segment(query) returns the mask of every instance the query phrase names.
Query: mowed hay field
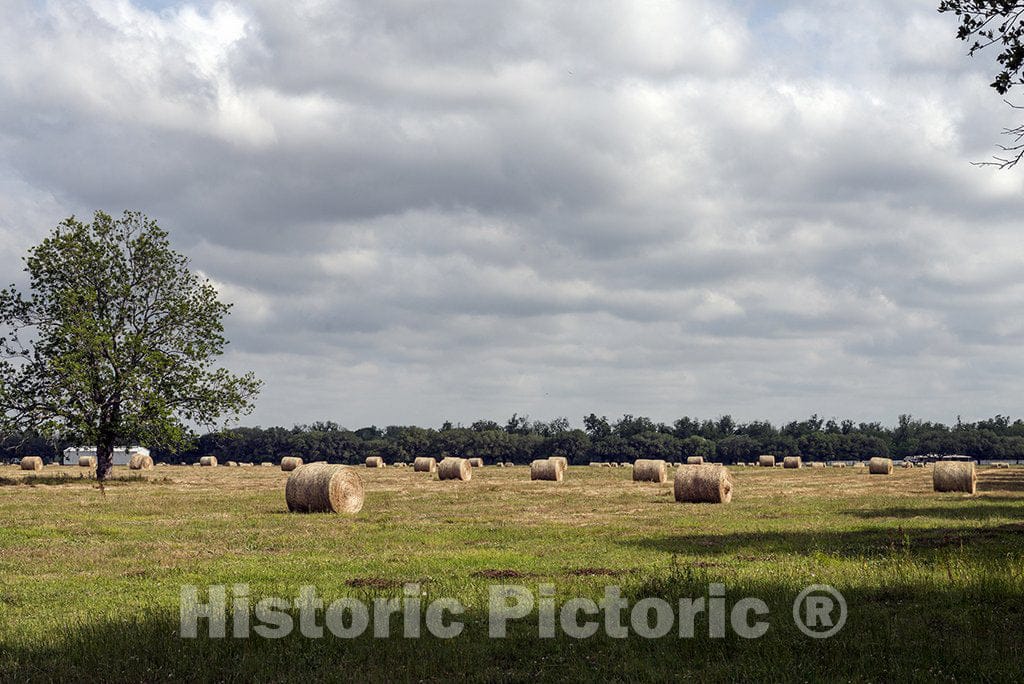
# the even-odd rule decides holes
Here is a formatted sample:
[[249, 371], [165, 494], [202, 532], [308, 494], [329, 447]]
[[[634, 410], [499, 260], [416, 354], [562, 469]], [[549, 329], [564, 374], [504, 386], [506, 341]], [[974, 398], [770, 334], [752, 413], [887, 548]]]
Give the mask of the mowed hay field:
[[[362, 512], [352, 516], [288, 514], [283, 495], [287, 474], [277, 468], [167, 467], [141, 472], [120, 468], [103, 496], [77, 467], [46, 467], [41, 473], [3, 467], [0, 479], [0, 680], [310, 680], [382, 681], [665, 680], [1015, 680], [1024, 661], [1024, 468], [980, 468], [977, 496], [933, 493], [930, 469], [898, 469], [890, 476], [869, 475], [866, 468], [830, 469], [730, 468], [736, 491], [729, 505], [681, 504], [673, 500], [672, 483], [632, 482], [630, 469], [570, 467], [563, 483], [529, 480], [529, 467], [475, 469], [471, 482], [447, 481], [407, 468], [357, 469], [367, 492]], [[181, 585], [247, 584], [252, 600], [271, 595], [293, 599], [302, 585], [314, 585], [325, 602], [341, 597], [401, 597], [406, 582], [420, 582], [425, 601], [450, 596], [466, 605], [464, 632], [454, 639], [405, 639], [397, 616], [388, 637], [305, 639], [298, 630], [280, 640], [178, 638]], [[537, 597], [538, 584], [554, 584], [557, 604], [578, 596], [599, 600], [608, 584], [620, 585], [627, 600], [707, 596], [709, 583], [725, 584], [727, 610], [739, 598], [758, 597], [769, 605], [768, 632], [760, 639], [709, 638], [707, 615], [697, 617], [695, 638], [680, 638], [675, 628], [661, 639], [559, 636], [537, 639], [537, 613], [511, 624], [507, 639], [487, 638], [488, 586], [497, 583], [524, 585]], [[829, 584], [842, 592], [850, 609], [845, 627], [824, 641], [804, 636], [793, 624], [792, 601], [809, 584]]]

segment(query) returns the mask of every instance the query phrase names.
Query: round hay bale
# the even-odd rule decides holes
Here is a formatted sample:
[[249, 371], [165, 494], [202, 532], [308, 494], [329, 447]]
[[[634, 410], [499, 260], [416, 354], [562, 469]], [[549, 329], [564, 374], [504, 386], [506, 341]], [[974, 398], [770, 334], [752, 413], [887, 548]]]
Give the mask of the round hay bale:
[[307, 513], [357, 513], [362, 509], [364, 502], [364, 491], [362, 482], [355, 469], [345, 466], [318, 462], [297, 466], [289, 475], [285, 489], [286, 503], [290, 512]]
[[869, 474], [891, 475], [893, 471], [893, 462], [891, 458], [874, 457], [869, 460]]
[[947, 461], [940, 461], [935, 463], [933, 470], [933, 487], [935, 492], [965, 492], [971, 494], [976, 494], [977, 478], [975, 464], [971, 462]]
[[539, 459], [531, 462], [530, 467], [530, 480], [539, 480], [561, 482], [563, 479], [565, 470], [561, 466], [558, 461], [551, 459]]
[[480, 467], [480, 468], [484, 467], [484, 463], [482, 458], [470, 458], [469, 460], [471, 467]]
[[239, 467], [239, 463], [235, 461], [227, 461], [226, 465], [229, 467]]
[[815, 468], [824, 468], [825, 466], [826, 465], [822, 462], [818, 461], [814, 461], [810, 463], [810, 467]]
[[639, 459], [634, 462], [633, 466], [632, 477], [633, 481], [643, 481], [648, 482], [663, 483], [667, 481], [667, 466], [665, 460], [647, 459]]
[[686, 460], [686, 465], [699, 465], [704, 464], [704, 458], [699, 456], [689, 456]]
[[454, 480], [469, 481], [472, 477], [472, 467], [468, 459], [450, 457], [446, 457], [437, 465], [437, 471], [439, 480]]
[[378, 456], [371, 456], [366, 458], [365, 462], [366, 468], [384, 468], [385, 464], [382, 457]]
[[206, 467], [214, 467], [218, 465], [218, 461], [216, 457], [211, 455], [200, 457], [199, 465]]
[[240, 467], [252, 467], [255, 465], [251, 462], [242, 462], [241, 464], [240, 462]]
[[786, 456], [783, 461], [783, 467], [787, 469], [798, 469], [802, 467], [802, 462], [801, 457], [795, 456]]
[[414, 472], [421, 472], [434, 473], [437, 469], [437, 462], [435, 458], [431, 457], [417, 457], [414, 461]]
[[914, 467], [912, 462], [904, 461], [901, 464], [901, 468], [907, 469], [911, 469]]
[[698, 503], [730, 503], [732, 496], [733, 484], [727, 468], [719, 464], [681, 465], [676, 472], [674, 480], [674, 497], [677, 502]]
[[269, 461], [264, 461], [260, 463], [261, 468], [262, 467], [274, 467], [273, 463]]
[[40, 456], [26, 456], [21, 459], [20, 464], [21, 470], [39, 471], [43, 469], [43, 462]]
[[760, 455], [758, 458], [758, 465], [762, 467], [774, 467], [775, 463], [775, 459], [774, 455]]
[[569, 464], [567, 458], [563, 456], [553, 456], [546, 460], [550, 460], [557, 463], [564, 473], [567, 469]]
[[134, 470], [151, 470], [154, 466], [151, 456], [141, 454], [134, 454], [129, 461], [129, 469]]
[[92, 456], [80, 456], [78, 460], [78, 466], [81, 467], [90, 468], [95, 467], [96, 463], [96, 457]]
[[997, 462], [993, 464], [996, 468], [1001, 469], [1008, 469], [1010, 466], [1008, 462]]
[[287, 472], [293, 471], [300, 466], [303, 465], [303, 458], [291, 456], [286, 456], [281, 459], [280, 467], [282, 471]]

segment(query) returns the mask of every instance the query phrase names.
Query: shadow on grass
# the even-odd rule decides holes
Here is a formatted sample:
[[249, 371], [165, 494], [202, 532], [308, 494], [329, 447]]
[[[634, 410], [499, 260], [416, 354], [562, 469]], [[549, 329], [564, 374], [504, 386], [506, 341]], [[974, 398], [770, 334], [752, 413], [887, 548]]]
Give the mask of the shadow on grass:
[[769, 560], [776, 554], [808, 555], [818, 553], [854, 558], [873, 557], [912, 553], [923, 556], [948, 549], [970, 549], [980, 560], [1005, 558], [1008, 552], [1024, 552], [1024, 522], [991, 527], [949, 527], [918, 529], [899, 526], [895, 528], [847, 531], [772, 531], [748, 533], [708, 534], [674, 534], [621, 539], [619, 543], [665, 553], [689, 556], [731, 556], [745, 561]]
[[[79, 474], [75, 475], [67, 474], [55, 474], [53, 475], [30, 475], [19, 478], [0, 477], [0, 486], [21, 486], [90, 484], [95, 486], [97, 482], [94, 475]], [[138, 474], [129, 474], [110, 477], [103, 482], [105, 486], [140, 483], [165, 483], [170, 482], [170, 478], [148, 478]]]
[[[389, 638], [372, 638], [372, 627], [355, 639], [336, 638], [326, 629], [322, 639], [305, 638], [297, 628], [286, 638], [180, 639], [177, 608], [151, 611], [131, 619], [95, 620], [29, 639], [10, 632], [0, 651], [0, 680], [131, 681], [411, 681], [660, 681], [693, 679], [703, 681], [790, 681], [1015, 680], [1023, 650], [1017, 635], [1024, 605], [1021, 587], [999, 581], [959, 587], [891, 586], [881, 590], [841, 588], [850, 611], [844, 628], [833, 638], [821, 640], [802, 635], [793, 624], [792, 603], [800, 588], [756, 581], [727, 587], [725, 621], [740, 598], [759, 597], [769, 606], [769, 614], [751, 619], [767, 621], [769, 628], [761, 639], [742, 639], [727, 626], [725, 638], [710, 638], [707, 613], [697, 616], [694, 637], [678, 637], [679, 612], [673, 608], [673, 626], [666, 637], [646, 640], [632, 631], [627, 639], [611, 639], [599, 627], [597, 636], [576, 640], [558, 630], [555, 639], [537, 638], [537, 612], [511, 623], [508, 639], [488, 638], [488, 618], [482, 608], [469, 609], [455, 619], [465, 625], [461, 634], [449, 640], [427, 636], [417, 639], [403, 638], [401, 618], [393, 618]], [[663, 597], [674, 607], [680, 597], [707, 597], [709, 576], [656, 575], [623, 590], [631, 607], [640, 598]], [[630, 608], [625, 609], [621, 623], [630, 625]], [[571, 596], [558, 596], [558, 609]], [[205, 635], [206, 621], [199, 621], [200, 635]], [[323, 626], [322, 612], [315, 621]]]
[[985, 470], [979, 472], [979, 476], [977, 486], [979, 492], [988, 492], [1009, 491], [1020, 492], [1024, 491], [1024, 473], [1018, 473], [1013, 471], [1001, 470]]
[[987, 499], [973, 499], [969, 502], [951, 506], [905, 507], [883, 507], [875, 509], [852, 509], [841, 512], [846, 515], [869, 519], [899, 518], [903, 519], [918, 518], [938, 518], [950, 520], [981, 521], [993, 518], [1007, 518], [1024, 520], [1024, 499], [1017, 498], [1009, 499], [1005, 498]]

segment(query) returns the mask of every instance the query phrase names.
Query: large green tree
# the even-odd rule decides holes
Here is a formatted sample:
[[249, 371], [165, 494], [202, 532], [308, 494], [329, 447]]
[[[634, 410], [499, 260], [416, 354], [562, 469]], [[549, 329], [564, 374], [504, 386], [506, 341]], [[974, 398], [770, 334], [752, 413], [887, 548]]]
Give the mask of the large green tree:
[[251, 373], [236, 375], [214, 365], [226, 345], [222, 321], [231, 306], [220, 302], [213, 284], [190, 271], [188, 259], [171, 248], [167, 233], [140, 212], [126, 212], [118, 220], [98, 211], [90, 224], [71, 217], [59, 224], [25, 259], [30, 288], [24, 294], [13, 285], [0, 293], [0, 420], [5, 431], [29, 428], [97, 445], [97, 478], [101, 481], [111, 473], [113, 446], [131, 442], [173, 448], [187, 441], [193, 426], [215, 426], [250, 410], [262, 383]]
[[[969, 54], [973, 55], [991, 46], [996, 46], [999, 69], [991, 85], [999, 94], [1004, 95], [1014, 86], [1024, 84], [1022, 69], [1024, 65], [1024, 0], [942, 0], [939, 5], [939, 12], [954, 14], [960, 22], [957, 33], [958, 38], [969, 43]], [[1006, 156], [996, 156], [995, 161], [981, 163], [1007, 168], [1015, 166], [1024, 156], [1024, 125], [1004, 129], [1004, 134], [1010, 137], [1012, 143], [998, 146], [1005, 152]], [[1006, 101], [1014, 109], [1023, 108]]]

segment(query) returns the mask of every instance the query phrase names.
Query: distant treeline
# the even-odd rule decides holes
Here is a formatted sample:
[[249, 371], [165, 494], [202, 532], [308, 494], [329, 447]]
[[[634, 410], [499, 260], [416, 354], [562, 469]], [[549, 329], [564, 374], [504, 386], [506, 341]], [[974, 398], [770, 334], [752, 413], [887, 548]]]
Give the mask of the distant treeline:
[[[567, 417], [545, 422], [514, 414], [505, 424], [483, 419], [467, 427], [446, 423], [437, 429], [412, 426], [367, 427], [351, 430], [329, 421], [291, 427], [241, 427], [198, 436], [189, 450], [173, 452], [152, 448], [155, 461], [190, 462], [208, 454], [242, 462], [275, 461], [286, 455], [340, 463], [360, 463], [369, 455], [381, 455], [387, 462], [409, 461], [419, 455], [481, 457], [487, 462], [504, 461], [523, 463], [553, 455], [564, 455], [577, 464], [593, 461], [631, 461], [639, 457], [677, 461], [693, 455], [725, 463], [754, 460], [759, 454], [798, 455], [808, 460], [860, 460], [875, 456], [903, 457], [921, 454], [963, 454], [979, 459], [1024, 459], [1024, 421], [999, 415], [991, 419], [948, 426], [901, 415], [896, 426], [812, 417], [777, 427], [766, 421], [738, 423], [727, 415], [712, 421], [682, 417], [670, 425], [627, 414], [615, 422], [592, 414], [584, 418], [583, 429], [573, 429]], [[35, 435], [9, 435], [1, 444], [7, 460], [31, 453], [53, 461], [67, 444], [49, 441]]]

